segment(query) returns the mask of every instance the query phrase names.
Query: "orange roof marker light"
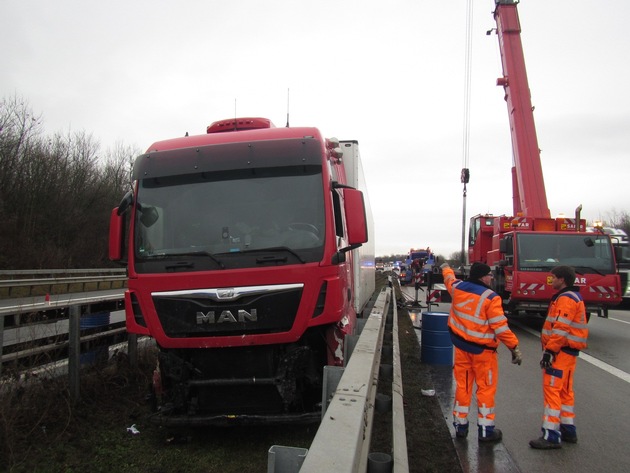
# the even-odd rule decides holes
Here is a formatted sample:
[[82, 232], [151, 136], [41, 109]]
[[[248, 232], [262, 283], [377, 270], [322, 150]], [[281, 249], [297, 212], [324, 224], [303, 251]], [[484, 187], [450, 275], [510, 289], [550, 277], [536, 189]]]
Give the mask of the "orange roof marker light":
[[227, 119], [214, 122], [207, 127], [207, 133], [229, 132], [233, 131], [258, 129], [275, 128], [275, 126], [268, 118], [252, 117], [244, 118]]

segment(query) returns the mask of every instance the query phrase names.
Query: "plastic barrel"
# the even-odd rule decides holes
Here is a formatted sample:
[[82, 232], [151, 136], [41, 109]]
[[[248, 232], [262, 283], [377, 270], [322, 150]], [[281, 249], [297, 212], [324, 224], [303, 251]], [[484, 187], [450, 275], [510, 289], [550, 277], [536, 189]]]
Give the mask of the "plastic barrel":
[[110, 321], [110, 312], [99, 312], [101, 313], [86, 314], [81, 316], [80, 321], [80, 329], [96, 328], [102, 326], [109, 325]]
[[424, 312], [422, 315], [421, 340], [421, 360], [425, 363], [439, 365], [453, 365], [453, 347], [447, 324], [449, 314], [444, 312]]

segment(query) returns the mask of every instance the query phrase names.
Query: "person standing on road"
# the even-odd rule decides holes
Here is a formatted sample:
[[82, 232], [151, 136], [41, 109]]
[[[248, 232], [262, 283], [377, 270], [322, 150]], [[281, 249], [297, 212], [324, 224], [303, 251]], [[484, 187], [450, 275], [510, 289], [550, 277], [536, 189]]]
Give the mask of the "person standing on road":
[[452, 298], [448, 327], [455, 348], [454, 373], [456, 388], [453, 415], [456, 438], [466, 438], [469, 430], [468, 416], [473, 392], [473, 383], [476, 383], [478, 415], [478, 442], [496, 442], [502, 439], [502, 431], [495, 427], [495, 397], [498, 381], [498, 362], [497, 349], [500, 341], [508, 347], [512, 354], [512, 363], [521, 365], [522, 357], [517, 337], [510, 329], [503, 311], [501, 297], [490, 288], [492, 279], [491, 268], [484, 263], [474, 263], [471, 267], [469, 278], [464, 281], [456, 279], [454, 272], [446, 262], [441, 265], [445, 285]]
[[550, 279], [552, 288], [558, 292], [552, 297], [541, 333], [541, 339], [543, 354], [540, 364], [543, 374], [543, 387], [544, 407], [542, 425], [542, 436], [529, 442], [531, 447], [537, 449], [554, 449], [561, 448], [561, 442], [577, 443], [577, 436], [575, 423], [573, 382], [576, 364], [579, 351], [587, 347], [588, 330], [587, 325], [588, 321], [583, 300], [575, 285], [576, 275], [574, 268], [567, 266], [557, 266], [552, 269]]

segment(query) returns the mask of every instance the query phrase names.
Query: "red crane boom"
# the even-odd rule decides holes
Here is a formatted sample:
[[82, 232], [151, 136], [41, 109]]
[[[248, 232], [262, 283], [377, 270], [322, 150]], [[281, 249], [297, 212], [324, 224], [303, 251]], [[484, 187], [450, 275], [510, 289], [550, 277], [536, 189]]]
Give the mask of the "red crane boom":
[[497, 80], [497, 85], [503, 86], [507, 104], [511, 133], [514, 163], [513, 171], [513, 214], [536, 218], [550, 218], [550, 211], [548, 207], [533, 112], [521, 39], [521, 28], [516, 4], [517, 0], [495, 0], [496, 6], [494, 14], [500, 46], [503, 76]]

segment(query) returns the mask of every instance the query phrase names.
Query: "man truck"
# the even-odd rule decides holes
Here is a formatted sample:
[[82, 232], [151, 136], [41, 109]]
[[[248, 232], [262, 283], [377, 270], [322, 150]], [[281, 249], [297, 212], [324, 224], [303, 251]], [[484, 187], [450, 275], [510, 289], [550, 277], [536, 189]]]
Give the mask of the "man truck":
[[357, 142], [324, 138], [318, 129], [310, 127], [276, 127], [264, 117], [221, 120], [210, 125], [206, 134], [156, 142], [134, 161], [133, 188], [111, 213], [109, 255], [111, 260], [126, 263], [128, 270], [128, 287], [125, 294], [126, 325], [129, 333], [153, 337], [159, 350], [152, 386], [156, 410], [154, 422], [169, 426], [310, 422], [321, 418], [323, 369], [325, 365], [343, 366], [345, 337], [352, 334], [375, 287], [373, 223]]

